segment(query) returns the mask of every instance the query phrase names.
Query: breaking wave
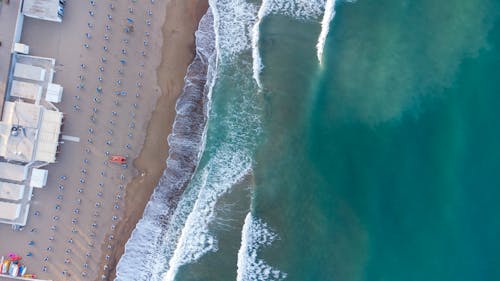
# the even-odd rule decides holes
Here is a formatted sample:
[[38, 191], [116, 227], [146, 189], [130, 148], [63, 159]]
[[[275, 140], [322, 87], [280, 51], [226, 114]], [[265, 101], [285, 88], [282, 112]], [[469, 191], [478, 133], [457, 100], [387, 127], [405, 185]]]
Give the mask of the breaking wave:
[[209, 3], [214, 16], [215, 31], [217, 32], [217, 53], [222, 62], [234, 59], [236, 55], [240, 54], [251, 47], [250, 35], [251, 29], [256, 19], [256, 15], [257, 11], [255, 5], [248, 3], [244, 0], [209, 0]]
[[260, 219], [255, 218], [251, 213], [248, 213], [246, 217], [242, 230], [242, 235], [241, 246], [238, 253], [237, 272], [237, 281], [273, 281], [284, 280], [287, 276], [287, 274], [279, 270], [272, 267], [262, 260], [257, 258], [258, 250], [265, 246], [270, 246], [274, 240], [279, 237]]
[[[215, 206], [219, 198], [228, 191], [231, 187], [251, 172], [251, 159], [244, 153], [235, 153], [227, 147], [222, 147], [219, 153], [213, 157], [202, 173], [205, 179], [198, 189], [199, 191], [193, 207], [186, 220], [175, 249], [169, 263], [168, 270], [163, 279], [165, 281], [173, 281], [179, 268], [183, 265], [193, 262], [197, 260], [208, 252], [213, 252], [218, 250], [217, 240], [209, 231], [209, 224], [214, 218]], [[192, 200], [186, 200], [186, 203]]]
[[335, 6], [336, 0], [327, 0], [325, 7], [325, 10], [321, 24], [321, 30], [316, 47], [317, 49], [317, 56], [320, 67], [323, 63], [323, 56], [326, 39], [328, 35], [330, 27], [330, 24], [333, 19], [335, 15]]
[[264, 17], [272, 14], [289, 16], [299, 20], [315, 20], [323, 14], [323, 18], [321, 22], [322, 29], [318, 38], [317, 49], [317, 55], [320, 66], [322, 63], [323, 55], [326, 38], [329, 32], [329, 26], [335, 15], [335, 0], [321, 0], [262, 0], [252, 31], [251, 44], [252, 48], [253, 68], [253, 77], [260, 89], [262, 87], [262, 83], [260, 77], [261, 72], [264, 67], [260, 53], [259, 43], [261, 23]]
[[257, 84], [260, 89], [262, 86], [260, 79], [260, 74], [262, 70], [263, 66], [262, 61], [260, 54], [259, 44], [260, 32], [260, 27], [262, 19], [264, 18], [268, 10], [269, 2], [268, 0], [263, 0], [258, 12], [257, 16], [257, 20], [252, 28], [252, 35], [251, 39], [252, 47], [253, 69], [253, 77]]

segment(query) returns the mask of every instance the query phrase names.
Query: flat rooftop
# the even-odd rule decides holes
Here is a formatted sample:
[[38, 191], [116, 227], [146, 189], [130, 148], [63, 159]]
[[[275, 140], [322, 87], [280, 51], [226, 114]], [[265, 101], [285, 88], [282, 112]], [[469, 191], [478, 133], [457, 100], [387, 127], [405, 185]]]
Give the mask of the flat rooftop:
[[18, 201], [22, 199], [24, 194], [25, 189], [24, 185], [5, 182], [0, 181], [0, 200], [13, 201]]
[[0, 124], [2, 128], [0, 134], [0, 155], [6, 159], [12, 161], [17, 161], [27, 163], [33, 161], [41, 161], [49, 163], [55, 162], [55, 157], [57, 152], [58, 142], [63, 115], [58, 111], [49, 110], [39, 105], [21, 102], [5, 102], [5, 107]]
[[21, 182], [27, 179], [27, 175], [25, 170], [25, 166], [11, 163], [4, 162], [0, 162], [0, 180], [4, 179], [7, 180]]
[[36, 141], [37, 139], [37, 131], [41, 118], [42, 107], [33, 104], [18, 102], [6, 102], [2, 119], [2, 123], [4, 122], [12, 127], [16, 126], [19, 128], [16, 135], [9, 132], [2, 134], [0, 138], [0, 155], [10, 160], [25, 162], [29, 162], [33, 160]]
[[25, 82], [22, 84], [30, 84], [31, 86], [41, 88], [42, 93], [45, 93], [53, 80], [55, 64], [55, 59], [51, 58], [40, 57], [20, 54], [14, 54], [12, 60], [13, 70], [7, 98], [9, 101], [9, 96], [16, 96], [15, 92], [13, 95], [9, 92], [16, 91], [16, 83]]
[[39, 19], [57, 22], [61, 22], [62, 20], [61, 16], [59, 16], [59, 0], [24, 0], [23, 10], [23, 14], [26, 16]]
[[2, 111], [8, 79], [9, 79], [9, 66], [11, 58], [12, 42], [13, 44], [17, 18], [19, 9], [20, 8], [21, 0], [10, 0], [8, 5], [6, 1], [0, 1], [0, 26], [3, 28], [0, 28], [0, 39], [1, 43], [0, 50], [0, 112]]

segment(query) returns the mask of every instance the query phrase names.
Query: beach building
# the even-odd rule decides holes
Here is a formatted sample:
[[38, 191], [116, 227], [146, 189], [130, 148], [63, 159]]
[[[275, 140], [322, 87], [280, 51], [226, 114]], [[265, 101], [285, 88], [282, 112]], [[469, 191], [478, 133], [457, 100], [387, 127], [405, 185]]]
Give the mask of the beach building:
[[56, 161], [57, 152], [63, 115], [54, 104], [61, 102], [64, 88], [53, 82], [55, 59], [51, 58], [38, 57], [29, 55], [29, 46], [20, 43], [24, 19], [24, 16], [56, 22], [61, 22], [64, 10], [64, 0], [12, 0], [3, 4], [0, 18], [2, 45], [0, 49], [0, 78], [0, 223], [12, 224], [14, 226], [25, 226], [27, 221], [33, 188], [43, 188], [46, 184], [48, 174], [47, 170], [36, 168]]
[[[40, 180], [40, 174], [43, 174], [45, 170], [39, 169], [32, 169], [30, 165], [24, 164], [17, 164], [6, 162], [0, 162], [0, 223], [4, 223], [14, 225], [24, 226], [27, 221], [32, 193], [34, 186], [30, 183], [28, 186], [28, 179], [37, 184], [43, 187], [47, 180], [42, 177]], [[34, 170], [43, 170], [41, 171], [34, 172]]]
[[7, 87], [7, 94], [0, 123], [0, 156], [9, 161], [16, 161], [24, 163], [38, 162], [55, 163], [61, 125], [62, 125], [63, 115], [52, 102], [61, 102], [63, 90], [61, 86], [52, 83], [54, 72], [55, 59], [18, 54], [14, 54], [13, 59], [13, 75]]
[[5, 180], [9, 181], [20, 182], [25, 181], [28, 177], [28, 172], [25, 166], [25, 165], [16, 164], [5, 162], [0, 162], [0, 181]]
[[[12, 64], [15, 63], [13, 56], [16, 54], [29, 54], [29, 46], [20, 42], [23, 28], [24, 17], [28, 17], [55, 22], [62, 22], [65, 0], [11, 0], [6, 2], [0, 3], [1, 7], [0, 12], [0, 43], [0, 70], [0, 115], [3, 108], [3, 103], [6, 94], [8, 81], [11, 77]], [[18, 71], [23, 67], [21, 66]]]
[[22, 0], [11, 0], [8, 5], [4, 0], [0, 11], [0, 34], [0, 66], [0, 114], [1, 114], [7, 83], [9, 79], [11, 58], [14, 52], [11, 46], [20, 41], [23, 22], [22, 10], [21, 12]]
[[20, 102], [6, 102], [4, 106], [4, 113], [0, 122], [0, 156], [5, 158], [8, 161], [15, 161], [27, 163], [38, 161], [49, 163], [55, 162], [59, 138], [60, 129], [63, 116], [61, 112], [49, 110], [39, 105]]
[[23, 9], [23, 15], [26, 16], [39, 19], [56, 22], [62, 22], [62, 18], [64, 13], [64, 6], [65, 0], [24, 0]]
[[48, 174], [47, 170], [36, 168], [56, 161], [63, 115], [54, 104], [62, 101], [63, 88], [53, 82], [55, 59], [38, 57], [15, 53], [12, 57], [10, 76], [8, 83], [0, 121], [0, 223], [22, 226], [26, 225], [33, 188], [43, 188], [47, 181]]
[[15, 98], [19, 98], [33, 100], [40, 100], [42, 95], [42, 88], [40, 85], [33, 83], [20, 81], [18, 80], [13, 80], [11, 86], [10, 96]]
[[34, 168], [29, 164], [24, 165], [5, 162], [0, 162], [0, 223], [10, 224], [16, 226], [22, 226], [26, 225], [28, 217], [33, 188], [42, 188], [45, 186], [47, 178], [47, 170]]

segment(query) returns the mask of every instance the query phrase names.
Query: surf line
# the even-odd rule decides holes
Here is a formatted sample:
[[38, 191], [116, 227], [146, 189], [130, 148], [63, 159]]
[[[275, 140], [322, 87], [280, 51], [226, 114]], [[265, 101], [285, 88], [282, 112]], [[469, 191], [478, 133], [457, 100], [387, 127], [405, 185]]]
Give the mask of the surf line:
[[263, 65], [262, 60], [260, 54], [259, 44], [260, 34], [260, 27], [262, 19], [267, 15], [270, 6], [268, 0], [263, 0], [258, 12], [257, 16], [257, 20], [252, 29], [252, 35], [251, 40], [252, 48], [253, 70], [253, 77], [256, 82], [259, 89], [263, 88], [260, 79], [260, 74], [264, 66]]
[[321, 24], [321, 30], [316, 47], [317, 49], [317, 55], [318, 61], [321, 67], [323, 64], [323, 55], [327, 36], [328, 36], [331, 21], [332, 21], [335, 15], [335, 6], [336, 0], [327, 0], [326, 4], [325, 5], [325, 10], [323, 18]]

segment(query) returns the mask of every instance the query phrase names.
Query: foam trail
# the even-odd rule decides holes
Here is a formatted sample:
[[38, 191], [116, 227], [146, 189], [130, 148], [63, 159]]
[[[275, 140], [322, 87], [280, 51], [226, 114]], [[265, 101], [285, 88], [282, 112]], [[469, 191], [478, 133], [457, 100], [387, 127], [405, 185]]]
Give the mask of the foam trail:
[[326, 4], [325, 5], [325, 10], [323, 18], [321, 24], [321, 30], [316, 47], [317, 49], [317, 57], [320, 65], [322, 66], [323, 64], [323, 56], [326, 39], [328, 35], [330, 27], [330, 24], [333, 19], [335, 15], [335, 4], [336, 0], [327, 0]]
[[252, 29], [252, 36], [251, 40], [252, 46], [253, 70], [253, 77], [257, 84], [260, 90], [262, 86], [260, 78], [260, 74], [263, 68], [262, 60], [260, 54], [259, 44], [260, 32], [260, 28], [261, 22], [268, 12], [270, 6], [269, 4], [269, 0], [263, 0], [258, 12], [257, 16], [257, 20], [255, 24]]
[[246, 217], [242, 230], [241, 246], [238, 252], [237, 269], [237, 281], [263, 281], [284, 280], [287, 276], [287, 274], [272, 267], [262, 260], [257, 258], [257, 251], [264, 246], [270, 246], [274, 240], [278, 238], [276, 234], [270, 230], [266, 223], [259, 219], [253, 217], [252, 213], [248, 213]]
[[218, 199], [224, 194], [229, 191], [231, 187], [251, 172], [251, 161], [246, 152], [238, 153], [234, 153], [233, 147], [229, 146], [223, 146], [206, 167], [204, 171], [210, 180], [205, 181], [203, 186], [200, 187], [198, 196], [192, 210], [188, 216], [176, 246], [176, 248], [169, 262], [168, 270], [164, 276], [163, 281], [173, 281], [180, 267], [183, 265], [194, 262], [207, 253], [217, 251], [218, 247], [217, 239], [210, 234], [209, 227], [209, 223], [215, 218], [215, 207]]

